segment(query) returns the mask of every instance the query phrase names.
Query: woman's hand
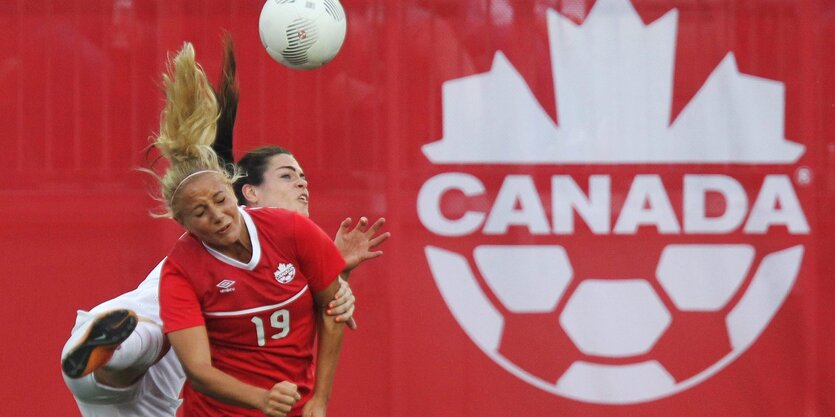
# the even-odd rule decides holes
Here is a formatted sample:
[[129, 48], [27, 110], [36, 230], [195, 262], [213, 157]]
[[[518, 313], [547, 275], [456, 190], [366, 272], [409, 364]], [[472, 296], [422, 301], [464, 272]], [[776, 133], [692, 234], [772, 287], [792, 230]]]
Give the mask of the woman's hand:
[[349, 272], [355, 268], [364, 261], [372, 259], [382, 255], [383, 251], [372, 251], [390, 237], [390, 233], [386, 232], [379, 235], [375, 236], [385, 223], [385, 218], [380, 218], [368, 228], [368, 219], [362, 216], [354, 228], [350, 229], [353, 220], [349, 217], [342, 222], [338, 230], [334, 241], [346, 263], [345, 271]]
[[326, 312], [329, 316], [335, 316], [335, 321], [346, 323], [351, 330], [356, 330], [357, 326], [355, 321], [352, 317], [355, 309], [355, 298], [347, 281], [346, 281], [340, 277], [339, 282], [340, 286], [332, 301], [328, 305]]
[[260, 410], [266, 415], [270, 417], [285, 417], [291, 411], [292, 407], [301, 397], [295, 384], [287, 381], [283, 381], [274, 385], [270, 390], [265, 393]]

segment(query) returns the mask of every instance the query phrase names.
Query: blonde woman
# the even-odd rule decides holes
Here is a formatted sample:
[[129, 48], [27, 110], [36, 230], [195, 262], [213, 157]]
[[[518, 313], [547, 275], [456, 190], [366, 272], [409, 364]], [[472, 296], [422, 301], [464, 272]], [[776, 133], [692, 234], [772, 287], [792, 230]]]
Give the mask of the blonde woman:
[[[157, 284], [162, 265], [158, 265], [138, 289], [102, 304], [88, 313], [80, 311], [78, 323], [62, 357], [67, 383], [77, 400], [84, 416], [122, 415], [126, 416], [173, 415], [178, 404], [177, 395], [183, 382], [183, 372], [173, 351], [167, 353], [158, 326]], [[357, 227], [350, 231], [350, 221], [344, 222], [336, 236], [340, 249], [351, 264], [344, 272], [364, 261], [381, 255], [370, 250], [386, 239], [388, 235], [373, 237], [382, 224], [379, 220], [372, 228], [366, 230], [364, 218]], [[218, 133], [221, 152], [231, 160], [231, 135], [237, 101], [237, 90], [228, 88], [234, 85], [234, 59], [230, 43], [226, 43], [225, 74], [219, 94], [224, 104], [219, 122]], [[353, 297], [347, 285], [339, 300], [333, 301], [332, 313], [344, 321], [350, 317], [353, 310]], [[325, 395], [318, 395], [315, 400], [306, 403], [307, 415], [324, 415]], [[297, 203], [295, 195], [282, 194], [269, 200], [290, 209]], [[150, 316], [151, 320], [137, 321], [133, 311], [126, 308], [134, 309], [142, 316]], [[107, 332], [107, 340], [103, 345], [94, 341]], [[281, 410], [267, 410], [266, 415], [283, 415]], [[231, 293], [237, 284], [226, 282]], [[270, 190], [261, 190], [261, 198], [270, 194]], [[321, 391], [326, 385], [317, 383], [317, 393]], [[191, 111], [194, 116], [205, 110], [196, 111], [194, 106]], [[219, 412], [228, 415], [251, 415]], [[71, 370], [72, 376], [67, 376], [66, 369]], [[296, 396], [290, 395], [286, 399], [291, 400]], [[305, 393], [303, 384], [300, 391]], [[258, 202], [248, 204], [258, 206]]]
[[[237, 206], [232, 184], [211, 146], [216, 129], [217, 103], [205, 75], [195, 61], [193, 46], [186, 44], [169, 65], [169, 74], [164, 76], [166, 103], [155, 145], [170, 164], [160, 182], [167, 215], [179, 222], [189, 232], [177, 242], [164, 263], [160, 283], [160, 308], [165, 332], [188, 377], [183, 394], [183, 414], [191, 416], [274, 416], [325, 415], [342, 340], [343, 326], [326, 318], [327, 303], [334, 297], [339, 285], [337, 277], [346, 264], [332, 241], [312, 221], [297, 213], [279, 209], [244, 209]], [[316, 372], [314, 382], [313, 347], [317, 338]]]

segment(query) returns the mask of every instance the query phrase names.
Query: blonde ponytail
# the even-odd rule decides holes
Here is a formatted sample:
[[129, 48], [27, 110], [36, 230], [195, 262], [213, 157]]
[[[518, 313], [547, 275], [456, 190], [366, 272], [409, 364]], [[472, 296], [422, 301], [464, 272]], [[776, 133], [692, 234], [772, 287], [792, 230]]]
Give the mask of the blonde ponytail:
[[154, 145], [169, 162], [169, 166], [162, 177], [157, 176], [161, 186], [161, 192], [166, 211], [158, 217], [177, 217], [174, 208], [174, 198], [179, 187], [196, 173], [203, 171], [215, 171], [230, 182], [234, 181], [221, 166], [212, 145], [215, 139], [218, 115], [218, 104], [212, 88], [204, 72], [195, 59], [195, 52], [191, 43], [186, 42], [173, 59], [169, 58], [167, 65], [167, 71], [163, 76], [163, 86], [166, 98], [165, 106], [160, 116], [160, 131], [154, 138]]

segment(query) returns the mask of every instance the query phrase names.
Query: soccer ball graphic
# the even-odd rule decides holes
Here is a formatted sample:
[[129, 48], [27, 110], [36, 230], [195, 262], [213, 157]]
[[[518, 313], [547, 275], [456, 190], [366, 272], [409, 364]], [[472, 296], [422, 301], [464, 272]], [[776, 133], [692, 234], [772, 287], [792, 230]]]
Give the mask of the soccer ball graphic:
[[663, 247], [655, 262], [654, 276], [621, 278], [576, 276], [566, 248], [556, 245], [483, 245], [475, 247], [471, 259], [455, 252], [432, 246], [424, 248], [431, 272], [445, 301], [461, 327], [486, 355], [513, 375], [545, 391], [575, 400], [604, 404], [628, 404], [655, 400], [683, 391], [711, 377], [747, 350], [770, 323], [794, 284], [803, 256], [802, 244], [758, 256], [753, 244], [670, 244]]
[[259, 32], [261, 40], [268, 54], [276, 61], [292, 69], [308, 70], [323, 66], [334, 58], [342, 46], [346, 32], [346, 16], [339, 0], [268, 0], [263, 6], [259, 20]]

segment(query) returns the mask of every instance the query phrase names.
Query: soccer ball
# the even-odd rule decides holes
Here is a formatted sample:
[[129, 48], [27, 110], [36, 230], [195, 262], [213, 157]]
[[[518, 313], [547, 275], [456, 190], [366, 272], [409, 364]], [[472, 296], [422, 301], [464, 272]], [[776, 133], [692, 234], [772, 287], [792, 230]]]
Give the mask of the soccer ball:
[[430, 246], [425, 249], [432, 274], [447, 305], [461, 326], [482, 351], [513, 375], [545, 391], [568, 398], [597, 404], [629, 404], [655, 400], [681, 392], [712, 377], [746, 351], [766, 328], [793, 286], [804, 253], [801, 245], [764, 254], [758, 264], [755, 246], [744, 244], [669, 244], [647, 257], [655, 266], [652, 276], [621, 278], [601, 278], [578, 275], [564, 247], [552, 245], [477, 245], [470, 260], [456, 252]]
[[273, 59], [289, 68], [304, 70], [314, 69], [323, 66], [334, 58], [342, 46], [346, 32], [346, 16], [342, 6], [338, 0], [267, 0], [263, 7], [259, 19], [259, 32], [261, 40], [267, 52]]

